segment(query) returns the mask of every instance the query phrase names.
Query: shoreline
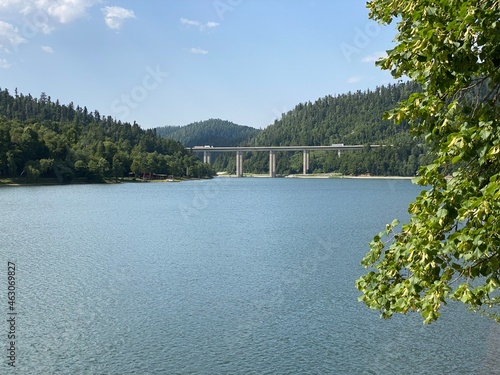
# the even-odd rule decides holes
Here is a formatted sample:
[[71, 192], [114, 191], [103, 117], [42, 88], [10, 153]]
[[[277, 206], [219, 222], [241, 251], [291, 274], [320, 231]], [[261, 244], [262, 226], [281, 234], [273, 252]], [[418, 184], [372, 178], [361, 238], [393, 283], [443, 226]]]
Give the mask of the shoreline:
[[[285, 178], [308, 179], [364, 179], [368, 180], [379, 179], [406, 180], [412, 180], [416, 176], [383, 176], [361, 175], [342, 175], [335, 173], [317, 173], [315, 174], [292, 174], [284, 176], [278, 176], [275, 178]], [[244, 173], [243, 177], [248, 178], [272, 178], [267, 174], [254, 174], [250, 173], [246, 174]], [[217, 177], [230, 178], [238, 178], [233, 174], [222, 173], [218, 172]]]
[[110, 180], [106, 179], [103, 181], [88, 181], [81, 179], [82, 180], [77, 179], [70, 182], [60, 182], [56, 179], [44, 179], [37, 181], [30, 182], [13, 178], [5, 178], [0, 180], [0, 188], [6, 187], [10, 187], [51, 186], [59, 186], [82, 185], [100, 185], [130, 183], [155, 183], [159, 182], [166, 183], [175, 183], [184, 181], [199, 180], [201, 178], [178, 178], [171, 180], [153, 180], [131, 179], [125, 179], [127, 178], [117, 180], [111, 179]]
[[325, 173], [323, 174], [310, 174], [306, 175], [300, 174], [295, 174], [284, 176], [286, 178], [298, 178], [313, 179], [318, 178], [318, 179], [322, 178], [339, 179], [365, 179], [369, 180], [376, 179], [391, 179], [406, 180], [410, 180], [414, 178], [410, 176], [383, 176], [361, 175], [342, 175], [333, 173]]
[[[0, 179], [0, 188], [4, 187], [35, 186], [54, 186], [77, 185], [106, 184], [138, 183], [177, 182], [199, 180], [199, 178], [166, 180], [148, 180], [144, 181], [139, 179], [133, 180], [121, 179], [116, 181], [114, 180], [107, 180], [99, 182], [93, 181], [76, 180], [69, 182], [60, 182], [55, 179], [53, 180], [48, 179], [40, 181], [30, 182], [7, 178], [5, 179]], [[322, 174], [309, 174], [305, 175], [301, 174], [294, 174], [283, 176], [278, 176], [275, 178], [308, 179], [349, 179], [372, 180], [376, 179], [397, 180], [411, 180], [415, 177], [403, 176], [381, 176], [361, 175], [357, 176], [351, 175], [341, 175], [333, 173], [326, 173]], [[244, 178], [272, 178], [267, 174], [250, 174], [244, 174]], [[220, 173], [213, 177], [232, 178], [237, 178], [234, 174]]]

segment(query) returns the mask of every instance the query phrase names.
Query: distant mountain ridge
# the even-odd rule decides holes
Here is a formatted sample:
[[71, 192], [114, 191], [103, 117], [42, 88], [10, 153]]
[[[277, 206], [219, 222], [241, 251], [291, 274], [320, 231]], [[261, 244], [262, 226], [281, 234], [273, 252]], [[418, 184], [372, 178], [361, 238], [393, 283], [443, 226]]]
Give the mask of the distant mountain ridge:
[[209, 120], [192, 123], [184, 126], [168, 126], [156, 128], [156, 135], [163, 138], [171, 138], [178, 141], [187, 147], [207, 145], [216, 146], [235, 146], [249, 140], [258, 134], [261, 130], [247, 126], [239, 125], [226, 120], [216, 119], [209, 119]]

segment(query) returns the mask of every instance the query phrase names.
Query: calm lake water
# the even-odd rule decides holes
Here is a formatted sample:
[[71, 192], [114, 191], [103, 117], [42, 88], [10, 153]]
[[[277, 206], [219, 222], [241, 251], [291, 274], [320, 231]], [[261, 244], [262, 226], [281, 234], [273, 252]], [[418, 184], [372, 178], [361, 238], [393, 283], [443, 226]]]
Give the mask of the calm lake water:
[[[466, 312], [462, 306], [455, 303], [444, 308], [442, 320], [425, 327], [417, 314], [385, 321], [358, 301], [354, 282], [365, 270], [359, 265], [371, 238], [395, 218], [407, 219], [406, 206], [421, 190], [406, 180], [290, 179], [222, 179], [168, 183], [0, 188], [0, 258], [2, 262], [4, 331], [8, 331], [6, 290], [7, 260], [17, 263], [17, 369], [12, 372], [3, 353], [0, 373], [33, 374], [449, 374], [500, 374], [500, 328], [489, 320]], [[2, 334], [1, 347], [7, 346], [6, 334]]]

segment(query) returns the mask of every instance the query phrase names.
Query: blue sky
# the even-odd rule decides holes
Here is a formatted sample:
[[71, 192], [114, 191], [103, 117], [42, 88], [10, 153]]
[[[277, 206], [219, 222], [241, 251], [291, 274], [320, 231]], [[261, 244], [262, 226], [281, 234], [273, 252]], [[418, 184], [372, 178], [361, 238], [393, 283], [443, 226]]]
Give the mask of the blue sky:
[[375, 87], [392, 81], [390, 75], [374, 66], [374, 61], [391, 47], [395, 32], [394, 27], [381, 26], [369, 20], [365, 1], [339, 0], [134, 0], [0, 0], [0, 88], [38, 97], [43, 92], [65, 104], [71, 102], [127, 122], [136, 121], [144, 128], [168, 125], [182, 125], [211, 118], [219, 118], [258, 128], [264, 128], [299, 103], [315, 100], [326, 95], [333, 95]]

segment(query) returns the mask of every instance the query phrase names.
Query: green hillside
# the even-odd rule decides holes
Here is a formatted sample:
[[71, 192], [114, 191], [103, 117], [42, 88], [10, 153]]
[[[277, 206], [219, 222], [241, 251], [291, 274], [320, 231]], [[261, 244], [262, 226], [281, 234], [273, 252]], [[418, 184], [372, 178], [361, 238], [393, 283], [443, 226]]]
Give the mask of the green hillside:
[[[357, 175], [361, 174], [382, 175], [414, 176], [420, 165], [427, 160], [422, 140], [416, 139], [409, 133], [408, 126], [404, 124], [397, 126], [390, 121], [382, 120], [383, 113], [395, 107], [397, 103], [419, 89], [418, 85], [412, 82], [407, 82], [379, 87], [374, 90], [360, 91], [334, 96], [326, 96], [314, 102], [301, 103], [244, 144], [256, 146], [323, 145], [339, 144], [354, 145], [382, 144], [387, 146], [379, 149], [348, 152], [343, 153], [340, 157], [335, 152], [311, 152], [311, 172], [334, 172]], [[277, 157], [277, 174], [285, 174], [302, 173], [302, 153], [279, 153]], [[264, 153], [245, 153], [244, 171], [254, 173], [266, 173], [268, 169], [268, 156]], [[225, 155], [215, 161], [216, 170], [234, 171], [235, 163], [233, 156]]]
[[324, 145], [336, 143], [353, 144], [362, 144], [382, 141], [393, 135], [408, 131], [406, 126], [395, 127], [391, 122], [382, 120], [383, 112], [393, 108], [398, 102], [418, 90], [417, 84], [410, 82], [402, 84], [378, 87], [374, 90], [351, 92], [336, 96], [328, 96], [318, 99], [313, 103], [309, 102], [299, 104], [292, 110], [284, 114], [270, 126], [253, 139], [253, 144], [266, 145]]
[[156, 132], [158, 136], [171, 138], [177, 140], [187, 147], [208, 145], [217, 146], [231, 146], [238, 145], [257, 135], [260, 131], [254, 128], [235, 124], [229, 121], [218, 119], [210, 119], [205, 121], [197, 122], [184, 126], [169, 126], [157, 128]]
[[142, 130], [138, 124], [123, 123], [101, 115], [97, 111], [91, 112], [74, 104], [62, 105], [57, 101], [53, 102], [50, 97], [43, 93], [38, 99], [28, 95], [11, 95], [7, 89], [0, 91], [0, 177], [23, 178], [33, 181], [43, 177], [52, 178], [68, 182], [76, 178], [99, 181], [111, 177], [117, 178], [127, 176], [132, 172], [137, 174], [150, 173], [173, 175], [179, 177], [203, 177], [213, 175], [213, 170], [194, 156], [187, 152], [182, 144], [174, 140], [157, 137], [154, 130]]

